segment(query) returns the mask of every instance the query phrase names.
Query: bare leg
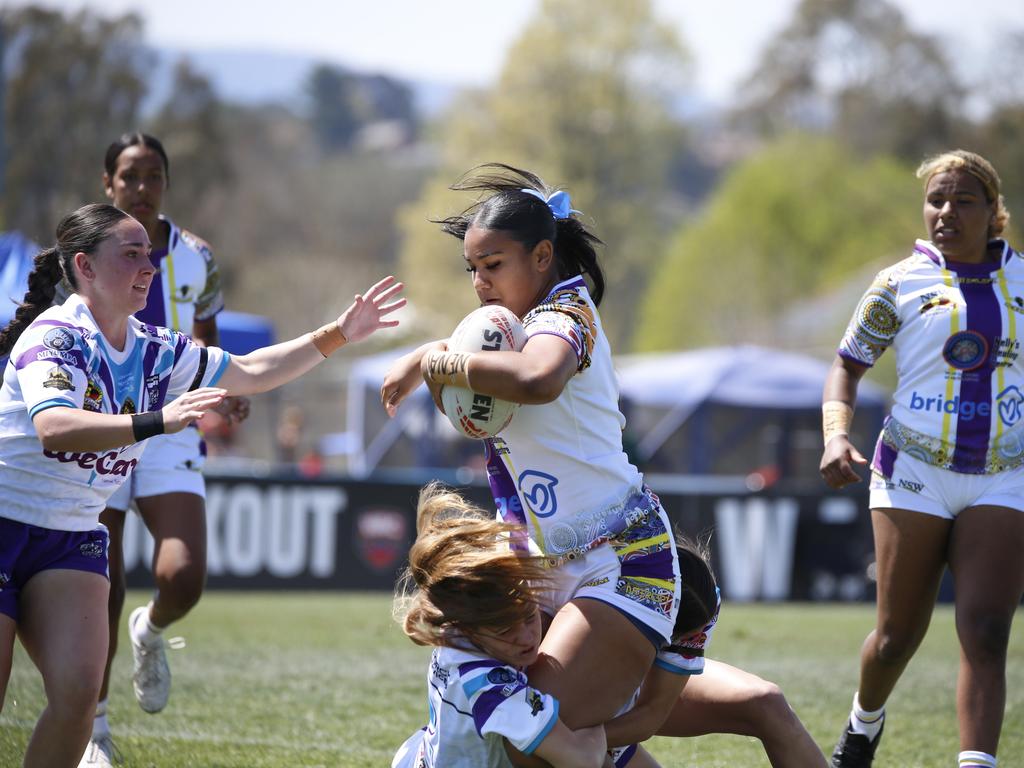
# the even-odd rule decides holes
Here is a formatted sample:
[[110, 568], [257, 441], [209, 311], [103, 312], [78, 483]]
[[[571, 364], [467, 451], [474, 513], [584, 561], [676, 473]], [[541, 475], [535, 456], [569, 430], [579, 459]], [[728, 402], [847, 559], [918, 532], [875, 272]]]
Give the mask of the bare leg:
[[6, 689], [12, 668], [13, 652], [17, 626], [12, 618], [5, 614], [0, 614], [0, 713], [3, 709]]
[[529, 670], [530, 684], [559, 698], [561, 719], [572, 729], [599, 724], [611, 719], [629, 700], [642, 681], [655, 656], [655, 647], [622, 613], [605, 603], [591, 599], [577, 599], [563, 606], [555, 617], [541, 645], [541, 657]]
[[945, 564], [952, 522], [932, 515], [897, 509], [872, 510], [877, 568], [877, 624], [862, 645], [859, 700], [865, 710], [875, 710], [883, 707], [903, 671], [925, 635], [929, 624]]
[[165, 627], [185, 616], [200, 599], [206, 580], [206, 528], [205, 505], [203, 498], [195, 494], [178, 492], [136, 499], [140, 514], [155, 541], [153, 567], [156, 589], [150, 616], [151, 622], [156, 626]]
[[24, 768], [70, 768], [78, 764], [90, 737], [94, 713], [107, 653], [108, 636], [107, 617], [108, 581], [100, 575], [74, 570], [47, 570], [34, 575], [23, 589], [21, 602], [22, 618], [19, 624], [22, 641], [42, 675], [47, 702], [30, 740], [24, 760]]
[[679, 700], [658, 732], [661, 736], [686, 737], [717, 733], [730, 733], [755, 737], [761, 741], [771, 764], [776, 768], [823, 768], [826, 764], [824, 756], [786, 700], [781, 690], [777, 685], [728, 664], [708, 659], [703, 673], [688, 680]]
[[126, 515], [125, 511], [107, 508], [100, 515], [99, 521], [108, 527], [109, 535], [108, 559], [110, 582], [110, 591], [108, 601], [108, 620], [109, 644], [106, 664], [99, 696], [101, 701], [108, 697], [111, 666], [117, 650], [119, 629], [125, 598], [126, 584], [123, 555], [123, 534]]
[[961, 513], [954, 522], [950, 552], [950, 565], [956, 584], [956, 627], [961, 646], [961, 654], [957, 693], [957, 706], [962, 750], [975, 750], [996, 754], [1005, 707], [1007, 651], [1012, 620], [1024, 590], [1024, 511], [990, 506], [969, 508]]

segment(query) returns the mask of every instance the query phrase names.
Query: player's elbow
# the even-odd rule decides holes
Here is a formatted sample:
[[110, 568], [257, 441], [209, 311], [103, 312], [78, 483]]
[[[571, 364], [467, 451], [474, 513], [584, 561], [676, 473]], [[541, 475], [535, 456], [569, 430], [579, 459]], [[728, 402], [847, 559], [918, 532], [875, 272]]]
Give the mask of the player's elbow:
[[524, 404], [545, 404], [555, 401], [561, 394], [567, 382], [558, 370], [526, 369], [520, 372], [519, 385], [521, 396], [518, 401]]

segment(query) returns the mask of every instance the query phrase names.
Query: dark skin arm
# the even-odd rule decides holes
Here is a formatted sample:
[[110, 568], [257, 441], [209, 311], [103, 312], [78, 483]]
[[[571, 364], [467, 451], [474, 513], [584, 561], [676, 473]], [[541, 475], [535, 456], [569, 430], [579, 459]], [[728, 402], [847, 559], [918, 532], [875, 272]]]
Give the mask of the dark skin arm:
[[[820, 465], [820, 471], [825, 481], [831, 488], [837, 489], [862, 480], [854, 468], [854, 464], [865, 465], [869, 462], [851, 443], [848, 435], [837, 435], [831, 439], [825, 447]], [[837, 355], [826, 379], [823, 396], [823, 402], [836, 401], [855, 407], [859, 382], [869, 368]]]

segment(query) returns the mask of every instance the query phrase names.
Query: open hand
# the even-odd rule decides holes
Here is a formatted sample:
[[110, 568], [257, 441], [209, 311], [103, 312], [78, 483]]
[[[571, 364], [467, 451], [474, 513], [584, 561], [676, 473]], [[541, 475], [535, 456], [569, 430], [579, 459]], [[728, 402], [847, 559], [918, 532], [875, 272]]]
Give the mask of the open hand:
[[401, 298], [390, 303], [386, 303], [400, 293], [404, 287], [403, 283], [399, 282], [391, 275], [375, 283], [365, 294], [357, 294], [354, 301], [342, 314], [337, 321], [339, 327], [348, 342], [354, 343], [363, 340], [379, 329], [398, 325], [398, 320], [385, 320], [384, 317], [406, 305], [406, 298]]

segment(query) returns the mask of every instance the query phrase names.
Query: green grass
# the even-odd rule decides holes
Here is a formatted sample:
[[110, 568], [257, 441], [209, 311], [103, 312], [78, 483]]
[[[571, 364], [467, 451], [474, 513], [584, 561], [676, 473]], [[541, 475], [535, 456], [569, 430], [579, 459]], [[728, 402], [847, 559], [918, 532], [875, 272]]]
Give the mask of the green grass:
[[[390, 618], [390, 599], [378, 594], [244, 593], [211, 592], [172, 632], [187, 637], [187, 649], [169, 652], [175, 686], [168, 709], [153, 717], [137, 708], [130, 689], [130, 654], [118, 654], [111, 696], [111, 721], [128, 767], [276, 768], [283, 766], [374, 767], [387, 766], [396, 747], [426, 720], [425, 665], [430, 652], [407, 641]], [[818, 743], [829, 751], [846, 716], [856, 681], [858, 649], [874, 618], [871, 605], [725, 605], [710, 655], [778, 682]], [[881, 765], [943, 767], [953, 765], [958, 748], [954, 702], [954, 687], [958, 654], [950, 609], [937, 609], [929, 634], [890, 701]], [[19, 647], [0, 725], [0, 767], [16, 766], [44, 700], [39, 675]], [[655, 739], [647, 746], [664, 766], [699, 765], [703, 767], [768, 766], [757, 741], [735, 736], [710, 736], [697, 739]], [[1013, 765], [1024, 753], [1024, 634], [1017, 630], [1011, 639], [1007, 709], [1000, 750], [1001, 762]], [[128, 608], [145, 601], [145, 594], [129, 594]]]

